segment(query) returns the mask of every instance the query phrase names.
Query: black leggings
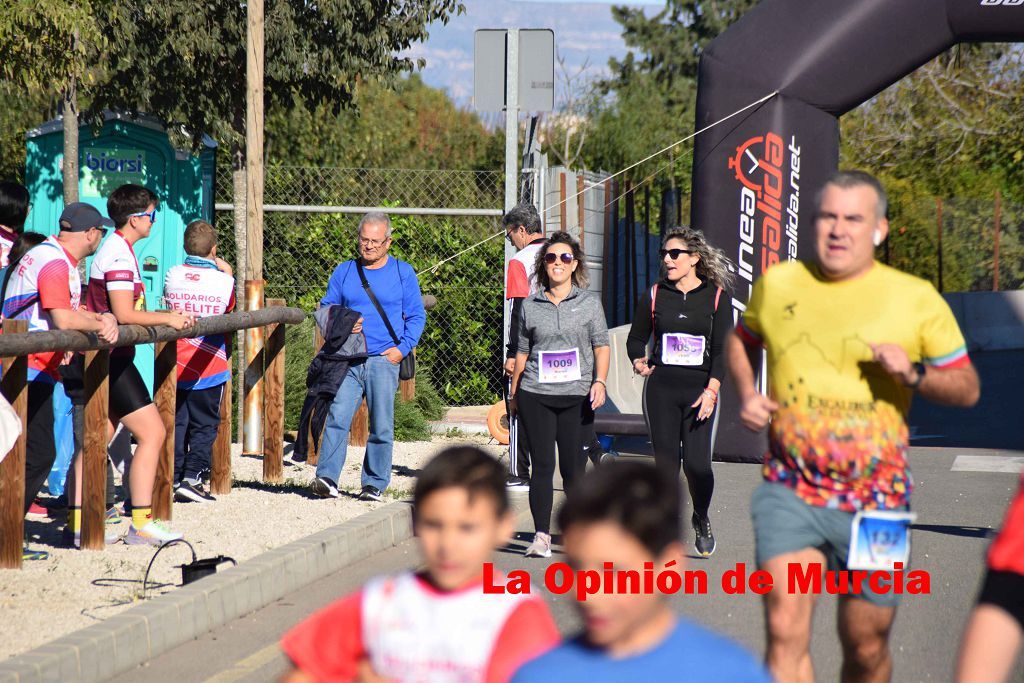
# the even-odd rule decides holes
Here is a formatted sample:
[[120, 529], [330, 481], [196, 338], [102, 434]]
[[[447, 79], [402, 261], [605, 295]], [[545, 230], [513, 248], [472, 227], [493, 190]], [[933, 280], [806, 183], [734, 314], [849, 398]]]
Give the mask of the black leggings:
[[714, 488], [714, 477], [712, 469], [711, 435], [715, 412], [706, 420], [700, 421], [696, 418], [698, 409], [691, 406], [707, 385], [707, 373], [665, 366], [656, 366], [652, 375], [646, 379], [643, 395], [643, 408], [654, 452], [656, 465], [672, 476], [678, 477], [681, 461], [695, 512], [707, 517]]
[[559, 467], [565, 492], [569, 490], [583, 473], [585, 465], [583, 461], [582, 440], [584, 425], [594, 422], [588, 396], [549, 396], [519, 390], [517, 403], [522, 426], [528, 435], [533, 471], [530, 480], [529, 500], [536, 532], [550, 533], [553, 498], [553, 481], [556, 454], [555, 447], [557, 442]]
[[54, 383], [44, 380], [28, 381], [27, 395], [28, 401], [27, 412], [24, 507], [26, 513], [46, 480], [56, 458], [56, 447], [54, 431], [54, 412], [53, 403]]

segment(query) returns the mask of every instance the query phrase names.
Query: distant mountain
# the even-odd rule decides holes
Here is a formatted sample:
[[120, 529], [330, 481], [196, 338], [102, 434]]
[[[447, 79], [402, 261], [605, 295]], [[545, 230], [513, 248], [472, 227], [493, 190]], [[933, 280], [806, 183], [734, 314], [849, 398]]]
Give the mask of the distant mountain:
[[[469, 107], [472, 103], [474, 31], [480, 28], [550, 28], [554, 30], [556, 52], [565, 57], [568, 73], [573, 74], [590, 58], [585, 77], [594, 78], [608, 73], [608, 61], [611, 56], [622, 57], [628, 52], [621, 36], [621, 26], [612, 19], [611, 5], [585, 2], [542, 2], [507, 0], [465, 0], [466, 13], [451, 19], [447, 25], [437, 23], [429, 27], [430, 36], [425, 43], [414, 46], [407, 55], [426, 58], [426, 66], [421, 73], [425, 83], [445, 89], [458, 104]], [[656, 13], [663, 5], [653, 4], [645, 9], [648, 14]], [[560, 87], [560, 73], [556, 62], [556, 88]], [[560, 93], [556, 89], [556, 102]]]

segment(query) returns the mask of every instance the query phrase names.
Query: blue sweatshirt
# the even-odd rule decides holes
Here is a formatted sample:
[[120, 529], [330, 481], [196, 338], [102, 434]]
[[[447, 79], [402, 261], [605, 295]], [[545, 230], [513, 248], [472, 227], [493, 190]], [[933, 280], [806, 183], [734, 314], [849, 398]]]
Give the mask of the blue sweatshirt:
[[[425, 325], [426, 315], [423, 306], [417, 276], [409, 264], [389, 256], [383, 267], [374, 269], [364, 267], [363, 271], [377, 299], [383, 307], [400, 342], [397, 346], [405, 357], [417, 345]], [[321, 306], [336, 304], [359, 311], [363, 317], [363, 333], [366, 339], [366, 350], [369, 355], [379, 355], [395, 345], [380, 315], [363, 288], [354, 261], [346, 261], [337, 266], [329, 281], [326, 293], [321, 302]]]

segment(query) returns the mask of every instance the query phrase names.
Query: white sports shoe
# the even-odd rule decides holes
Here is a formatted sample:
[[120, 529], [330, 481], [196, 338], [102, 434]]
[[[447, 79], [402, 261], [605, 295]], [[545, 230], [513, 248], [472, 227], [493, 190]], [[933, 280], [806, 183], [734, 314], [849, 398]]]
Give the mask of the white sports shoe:
[[537, 532], [532, 543], [528, 547], [525, 552], [525, 557], [535, 557], [548, 558], [552, 556], [551, 545], [551, 536], [543, 532]]
[[136, 529], [133, 523], [130, 527], [125, 539], [125, 543], [129, 545], [146, 545], [159, 546], [175, 540], [179, 540], [183, 538], [183, 534], [171, 531], [162, 521], [154, 519], [146, 524], [142, 529]]

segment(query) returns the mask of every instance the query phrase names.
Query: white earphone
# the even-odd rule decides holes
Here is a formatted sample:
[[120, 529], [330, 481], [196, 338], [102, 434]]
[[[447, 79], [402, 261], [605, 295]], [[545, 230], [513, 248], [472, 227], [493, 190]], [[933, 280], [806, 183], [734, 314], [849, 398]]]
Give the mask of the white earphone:
[[880, 230], [875, 229], [873, 233], [873, 243], [875, 247], [880, 246], [881, 242], [882, 242], [882, 238]]

